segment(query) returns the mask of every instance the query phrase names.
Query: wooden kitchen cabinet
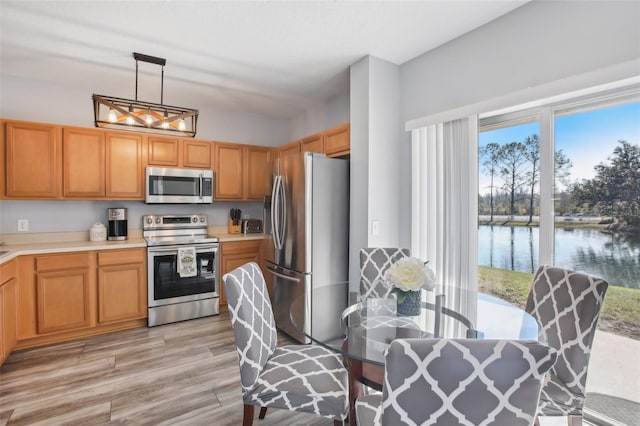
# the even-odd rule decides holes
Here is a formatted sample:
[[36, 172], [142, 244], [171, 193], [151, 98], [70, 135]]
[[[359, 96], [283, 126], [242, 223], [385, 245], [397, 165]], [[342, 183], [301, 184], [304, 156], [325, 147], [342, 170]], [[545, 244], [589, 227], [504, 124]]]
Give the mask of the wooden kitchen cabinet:
[[84, 199], [93, 198], [105, 198], [105, 187], [105, 139], [103, 131], [78, 128], [70, 128], [64, 127], [63, 132], [63, 198], [70, 198]]
[[93, 325], [95, 316], [95, 293], [93, 277], [90, 273], [91, 260], [88, 252], [69, 254], [55, 254], [36, 257], [37, 332], [41, 334], [86, 328]]
[[292, 154], [297, 154], [301, 152], [300, 143], [300, 141], [295, 141], [282, 146], [281, 146], [277, 148], [277, 154], [279, 158]]
[[350, 154], [350, 123], [346, 123], [344, 124], [330, 129], [323, 132], [324, 138], [324, 152], [329, 157], [337, 157]]
[[324, 153], [324, 140], [322, 132], [317, 134], [313, 135], [303, 138], [300, 143], [301, 152], [311, 152]]
[[59, 126], [35, 123], [7, 121], [5, 126], [6, 172], [6, 198], [27, 199], [55, 199], [60, 197], [61, 165], [62, 161], [61, 150], [61, 130]]
[[172, 167], [182, 167], [202, 169], [212, 169], [212, 142], [203, 141], [188, 139], [170, 138], [154, 137], [148, 137], [148, 153], [147, 164], [151, 166]]
[[144, 171], [146, 164], [144, 156], [144, 141], [142, 135], [122, 132], [118, 133], [114, 132], [108, 132], [105, 134], [106, 142], [106, 197], [110, 199], [123, 200], [144, 200]]
[[103, 324], [147, 317], [147, 296], [146, 251], [143, 247], [138, 249], [112, 250], [98, 252], [98, 323]]
[[[222, 242], [220, 245], [220, 270], [221, 268], [220, 277], [245, 263], [253, 261], [262, 266], [262, 240], [248, 240], [244, 241], [236, 241]], [[226, 307], [227, 302], [222, 281], [220, 284], [220, 305]]]
[[244, 170], [245, 174], [244, 178], [246, 183], [245, 194], [245, 199], [263, 201], [265, 196], [271, 193], [271, 148], [255, 146], [246, 146], [246, 158]]
[[12, 260], [0, 266], [0, 365], [7, 358], [17, 341], [17, 282], [16, 261]]
[[270, 194], [270, 169], [271, 149], [267, 147], [216, 142], [214, 155], [216, 176], [215, 181], [215, 200], [263, 200], [265, 195]]

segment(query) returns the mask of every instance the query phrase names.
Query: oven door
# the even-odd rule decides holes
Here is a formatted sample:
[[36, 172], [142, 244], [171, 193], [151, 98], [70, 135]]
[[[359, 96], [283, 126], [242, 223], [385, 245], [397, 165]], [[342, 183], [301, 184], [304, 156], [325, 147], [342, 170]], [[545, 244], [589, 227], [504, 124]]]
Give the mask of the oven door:
[[218, 244], [199, 244], [194, 246], [196, 250], [197, 266], [197, 275], [192, 277], [181, 277], [177, 271], [178, 248], [183, 247], [178, 245], [150, 247], [147, 249], [148, 255], [148, 306], [153, 307], [198, 300], [219, 297], [219, 273]]

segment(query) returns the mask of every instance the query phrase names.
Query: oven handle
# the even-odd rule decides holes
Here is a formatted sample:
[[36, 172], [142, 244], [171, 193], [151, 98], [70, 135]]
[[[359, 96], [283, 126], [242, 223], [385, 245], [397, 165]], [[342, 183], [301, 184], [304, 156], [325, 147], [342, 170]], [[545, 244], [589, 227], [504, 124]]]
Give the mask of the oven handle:
[[[152, 254], [157, 253], [162, 253], [173, 252], [177, 253], [177, 249], [184, 246], [165, 246], [163, 247], [158, 247], [148, 248], [148, 253]], [[220, 247], [217, 243], [216, 245], [194, 245], [196, 252], [211, 251], [212, 248], [216, 250]]]

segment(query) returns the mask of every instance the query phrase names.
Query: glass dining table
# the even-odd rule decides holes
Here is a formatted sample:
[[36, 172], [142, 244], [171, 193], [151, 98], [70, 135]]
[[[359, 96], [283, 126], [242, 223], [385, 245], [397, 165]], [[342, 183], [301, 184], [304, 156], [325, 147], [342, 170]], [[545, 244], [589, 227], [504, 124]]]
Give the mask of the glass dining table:
[[345, 292], [348, 296], [348, 305], [339, 318], [323, 318], [327, 322], [339, 322], [339, 327], [330, 327], [341, 331], [330, 335], [323, 328], [321, 332], [314, 332], [314, 328], [305, 327], [305, 304], [295, 300], [290, 310], [291, 320], [295, 327], [315, 344], [324, 346], [343, 356], [349, 375], [350, 419], [354, 414], [355, 399], [364, 393], [362, 385], [381, 391], [383, 382], [385, 350], [392, 340], [400, 338], [470, 338], [546, 341], [545, 334], [535, 319], [521, 308], [495, 297], [471, 290], [450, 288], [424, 294], [419, 314], [414, 316], [404, 316], [397, 313], [395, 294], [385, 298], [370, 298], [361, 300], [358, 293], [349, 291], [349, 282], [340, 282], [314, 288], [310, 296], [328, 300], [327, 295]]

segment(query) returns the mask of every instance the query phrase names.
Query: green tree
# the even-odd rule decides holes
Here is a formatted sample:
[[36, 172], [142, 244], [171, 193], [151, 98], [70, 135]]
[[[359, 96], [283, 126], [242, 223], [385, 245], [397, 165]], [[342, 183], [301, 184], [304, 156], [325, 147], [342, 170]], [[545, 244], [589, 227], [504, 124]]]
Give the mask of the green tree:
[[527, 182], [523, 169], [527, 163], [527, 159], [525, 155], [525, 148], [522, 143], [514, 141], [501, 146], [498, 155], [498, 163], [500, 175], [504, 183], [503, 186], [509, 197], [509, 214], [513, 216], [515, 212], [516, 195]]
[[572, 188], [572, 196], [577, 204], [584, 203], [595, 209], [601, 214], [613, 216], [619, 221], [634, 227], [640, 226], [640, 146], [631, 144], [624, 140], [619, 140], [619, 145], [615, 147], [613, 153], [608, 159], [609, 164], [601, 163], [595, 167], [596, 176], [591, 179], [584, 180]]
[[535, 189], [539, 181], [540, 157], [540, 149], [539, 138], [537, 134], [533, 134], [532, 136], [526, 137], [523, 145], [524, 147], [524, 155], [529, 162], [531, 168], [526, 174], [529, 191], [529, 217], [528, 222], [531, 223], [534, 210]]
[[480, 156], [484, 170], [490, 177], [490, 195], [489, 199], [490, 209], [490, 221], [493, 221], [494, 211], [494, 179], [498, 171], [500, 145], [496, 143], [490, 143], [480, 149]]

